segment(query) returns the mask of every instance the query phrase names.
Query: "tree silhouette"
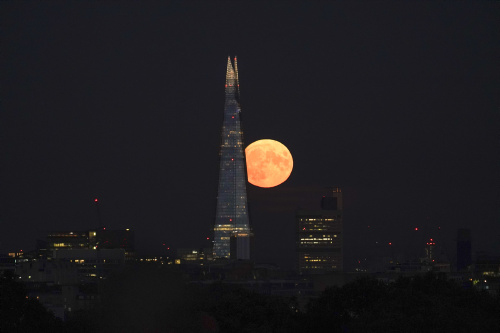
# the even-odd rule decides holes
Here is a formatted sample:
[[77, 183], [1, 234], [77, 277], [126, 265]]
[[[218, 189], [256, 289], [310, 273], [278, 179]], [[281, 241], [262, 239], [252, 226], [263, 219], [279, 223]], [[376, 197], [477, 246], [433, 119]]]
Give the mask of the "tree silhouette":
[[0, 278], [0, 332], [62, 332], [63, 327], [62, 322], [58, 319], [50, 312], [37, 300], [28, 298], [25, 286], [13, 272], [6, 270]]
[[303, 323], [316, 332], [424, 332], [442, 332], [446, 331], [461, 332], [493, 332], [500, 331], [500, 321], [498, 315], [500, 308], [499, 298], [474, 289], [463, 289], [454, 282], [449, 280], [443, 275], [436, 275], [431, 273], [423, 276], [418, 275], [412, 278], [401, 277], [395, 283], [385, 284], [372, 278], [363, 278], [347, 284], [340, 288], [336, 287], [327, 289], [319, 298], [310, 302]]

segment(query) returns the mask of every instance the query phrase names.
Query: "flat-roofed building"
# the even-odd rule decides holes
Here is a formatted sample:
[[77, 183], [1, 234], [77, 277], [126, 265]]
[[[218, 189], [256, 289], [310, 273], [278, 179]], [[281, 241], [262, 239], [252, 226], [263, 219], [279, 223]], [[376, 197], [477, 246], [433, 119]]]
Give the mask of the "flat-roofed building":
[[97, 230], [69, 231], [54, 231], [47, 234], [46, 241], [39, 241], [38, 248], [39, 253], [50, 258], [56, 257], [59, 250], [74, 250], [123, 249], [125, 252], [126, 259], [133, 259], [135, 255], [135, 235], [134, 231], [129, 229], [107, 230], [104, 227]]
[[323, 197], [321, 203], [321, 210], [300, 210], [296, 211], [296, 229], [297, 263], [299, 274], [308, 274], [323, 273], [331, 271], [343, 271], [343, 261], [342, 212], [342, 194], [341, 189], [336, 187], [333, 190], [331, 195]]

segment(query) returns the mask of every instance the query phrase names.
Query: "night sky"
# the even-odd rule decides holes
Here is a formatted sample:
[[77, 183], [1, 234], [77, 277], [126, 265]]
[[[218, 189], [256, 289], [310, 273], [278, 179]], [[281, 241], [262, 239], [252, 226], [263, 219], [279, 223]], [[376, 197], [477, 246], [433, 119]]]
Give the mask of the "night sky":
[[227, 55], [238, 55], [245, 145], [266, 137], [286, 144], [295, 159], [291, 178], [277, 188], [263, 189], [248, 185], [251, 217], [256, 236], [256, 260], [293, 267], [295, 248], [294, 210], [298, 208], [319, 208], [319, 200], [331, 186], [342, 186], [344, 198], [344, 251], [347, 270], [357, 259], [388, 253], [387, 243], [392, 241], [395, 251], [420, 256], [426, 236], [435, 237], [453, 261], [457, 228], [472, 228], [473, 250], [500, 253], [500, 96], [500, 3], [492, 1], [474, 2], [313, 2], [195, 1], [175, 2], [158, 1], [32, 2], [4, 1], [0, 3], [0, 252], [35, 249], [36, 238], [42, 238], [51, 230], [85, 230], [99, 224], [93, 198], [98, 196], [103, 223], [110, 228], [133, 228], [136, 232], [136, 246], [139, 253], [161, 253], [163, 242], [173, 247], [203, 247], [214, 223], [218, 175], [218, 156], [224, 105], [224, 89]]

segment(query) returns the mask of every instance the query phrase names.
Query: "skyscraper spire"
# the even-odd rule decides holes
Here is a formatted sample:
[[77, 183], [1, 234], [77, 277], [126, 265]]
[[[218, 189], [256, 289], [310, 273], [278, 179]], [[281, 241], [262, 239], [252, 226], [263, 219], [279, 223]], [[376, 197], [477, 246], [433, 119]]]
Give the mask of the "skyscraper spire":
[[235, 71], [232, 65], [230, 57], [228, 57], [227, 67], [226, 74], [226, 93], [228, 92], [228, 88], [234, 87], [236, 84], [236, 76]]
[[247, 203], [245, 157], [243, 149], [243, 134], [240, 122], [240, 107], [237, 96], [237, 64], [234, 68], [228, 56], [225, 91], [226, 95], [221, 140], [220, 159], [219, 180], [217, 201], [216, 218], [214, 229], [214, 258], [250, 259], [250, 230]]
[[234, 62], [234, 67], [236, 80], [237, 90], [238, 100], [240, 97], [240, 88], [239, 84], [238, 69], [237, 62], [237, 58], [235, 55]]

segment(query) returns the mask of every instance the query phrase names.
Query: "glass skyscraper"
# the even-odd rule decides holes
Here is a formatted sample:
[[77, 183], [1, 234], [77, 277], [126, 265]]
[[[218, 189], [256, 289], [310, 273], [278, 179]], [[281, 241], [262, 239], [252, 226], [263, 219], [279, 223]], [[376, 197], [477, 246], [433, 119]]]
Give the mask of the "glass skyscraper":
[[225, 88], [225, 103], [220, 152], [220, 162], [218, 192], [214, 233], [214, 243], [213, 250], [214, 258], [250, 259], [250, 239], [251, 233], [249, 222], [246, 187], [246, 167], [243, 146], [243, 134], [240, 121], [239, 86], [237, 60], [235, 56], [233, 65], [229, 56], [228, 57]]

